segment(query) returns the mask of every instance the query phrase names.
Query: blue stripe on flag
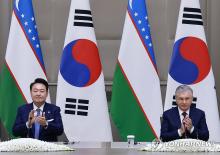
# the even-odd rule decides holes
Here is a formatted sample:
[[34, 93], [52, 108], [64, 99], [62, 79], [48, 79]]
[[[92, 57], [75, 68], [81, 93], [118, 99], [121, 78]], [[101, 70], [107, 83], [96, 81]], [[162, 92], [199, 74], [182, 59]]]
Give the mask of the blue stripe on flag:
[[37, 30], [37, 26], [35, 20], [32, 3], [32, 0], [14, 0], [13, 10], [20, 23], [31, 46], [39, 62], [43, 68], [44, 72], [45, 70], [44, 63], [41, 50], [40, 43]]
[[128, 11], [135, 25], [144, 45], [146, 48], [148, 53], [151, 58], [152, 62], [156, 70], [156, 62], [154, 54], [153, 45], [150, 32], [150, 25], [148, 19], [148, 14], [147, 12], [145, 0], [129, 0], [128, 3]]

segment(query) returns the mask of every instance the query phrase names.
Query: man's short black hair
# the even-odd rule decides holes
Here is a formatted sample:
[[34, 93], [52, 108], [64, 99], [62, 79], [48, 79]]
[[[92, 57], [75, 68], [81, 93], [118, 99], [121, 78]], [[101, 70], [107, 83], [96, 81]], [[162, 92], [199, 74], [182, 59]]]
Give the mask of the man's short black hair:
[[48, 82], [45, 80], [41, 78], [36, 78], [35, 81], [30, 84], [30, 90], [32, 90], [33, 85], [38, 83], [42, 84], [46, 87], [46, 91], [48, 91]]

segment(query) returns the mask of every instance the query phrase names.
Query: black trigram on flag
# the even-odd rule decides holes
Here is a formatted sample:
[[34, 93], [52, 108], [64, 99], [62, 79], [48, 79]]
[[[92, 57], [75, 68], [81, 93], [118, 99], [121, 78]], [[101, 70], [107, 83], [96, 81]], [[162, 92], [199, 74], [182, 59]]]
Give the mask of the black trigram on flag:
[[[197, 97], [193, 97], [193, 101], [192, 102], [191, 107], [196, 107]], [[172, 104], [173, 108], [175, 106], [177, 106], [175, 95], [173, 95], [173, 99]]]
[[88, 116], [89, 100], [82, 99], [66, 98], [66, 102], [67, 102], [65, 105], [65, 114], [79, 115], [84, 116]]
[[93, 27], [92, 15], [90, 10], [86, 10], [76, 9], [75, 11], [74, 22], [74, 26], [89, 27]]
[[182, 24], [186, 24], [199, 25], [203, 25], [202, 15], [201, 13], [201, 9], [197, 8], [193, 8], [185, 7], [183, 13], [183, 15]]

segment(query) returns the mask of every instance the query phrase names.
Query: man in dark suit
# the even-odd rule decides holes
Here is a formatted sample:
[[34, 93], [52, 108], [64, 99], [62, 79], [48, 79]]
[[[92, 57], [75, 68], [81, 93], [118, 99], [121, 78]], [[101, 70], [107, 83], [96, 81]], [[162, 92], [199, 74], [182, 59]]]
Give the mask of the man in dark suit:
[[170, 110], [165, 111], [163, 115], [163, 119], [161, 127], [161, 133], [160, 138], [161, 136], [162, 141], [169, 141], [177, 139], [186, 138], [200, 139], [201, 140], [208, 141], [209, 137], [209, 133], [208, 128], [206, 122], [205, 115], [204, 111], [201, 110], [197, 108], [191, 106], [193, 98], [193, 92], [191, 88], [189, 86], [185, 85], [180, 85], [182, 86], [177, 87], [175, 94], [176, 99], [177, 107], [169, 109]]
[[17, 111], [17, 114], [15, 122], [13, 128], [13, 132], [14, 136], [27, 137], [33, 138], [45, 141], [57, 141], [57, 136], [62, 134], [63, 132], [63, 125], [60, 113], [60, 108], [57, 106], [53, 104], [46, 103], [46, 99], [48, 94], [48, 83], [44, 79], [38, 78], [32, 83], [31, 82], [30, 89], [31, 95], [33, 102], [29, 104], [25, 104], [19, 107]]

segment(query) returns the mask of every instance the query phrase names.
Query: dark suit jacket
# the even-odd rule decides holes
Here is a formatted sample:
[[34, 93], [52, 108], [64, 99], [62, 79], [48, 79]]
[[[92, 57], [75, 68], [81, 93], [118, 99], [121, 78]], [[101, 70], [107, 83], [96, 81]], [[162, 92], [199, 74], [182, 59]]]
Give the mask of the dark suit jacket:
[[[173, 108], [172, 108], [164, 112], [163, 117], [163, 119], [161, 127], [161, 136], [162, 141], [170, 141], [172, 140], [184, 138], [184, 136], [180, 137], [178, 133], [178, 130], [181, 126], [181, 122], [178, 109], [177, 107]], [[189, 116], [192, 120], [193, 125], [194, 127], [194, 131], [190, 134], [191, 133], [187, 132], [187, 138], [190, 138], [203, 140], [207, 141], [209, 138], [209, 133], [208, 128], [206, 123], [205, 114], [202, 110], [195, 108], [191, 107], [190, 110]]]
[[[46, 129], [45, 128], [41, 126], [40, 128], [40, 132], [39, 139], [45, 141], [57, 141], [57, 136], [62, 134], [63, 132], [63, 125], [60, 113], [60, 108], [57, 106], [53, 104], [45, 103], [43, 111], [45, 114], [46, 120], [54, 120], [49, 122], [48, 121], [48, 125]], [[28, 129], [26, 126], [26, 122], [28, 121], [28, 117], [30, 112], [33, 108], [33, 103], [29, 104], [25, 104], [19, 107], [17, 111], [17, 114], [16, 119], [13, 126], [13, 132], [14, 136], [24, 137], [22, 138], [28, 137], [33, 138], [34, 136], [35, 128], [33, 124], [32, 127], [33, 128]]]

